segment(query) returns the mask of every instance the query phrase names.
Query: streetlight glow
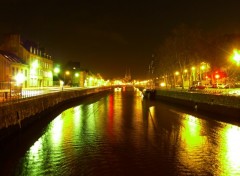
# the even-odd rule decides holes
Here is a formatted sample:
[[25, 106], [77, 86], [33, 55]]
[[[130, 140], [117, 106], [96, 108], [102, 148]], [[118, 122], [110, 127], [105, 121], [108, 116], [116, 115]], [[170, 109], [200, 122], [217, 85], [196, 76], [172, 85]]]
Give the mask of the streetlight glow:
[[79, 77], [79, 73], [75, 73], [75, 77]]
[[23, 83], [25, 79], [24, 75], [22, 73], [18, 73], [15, 77], [15, 78], [17, 85], [19, 85]]
[[32, 66], [35, 70], [38, 66], [38, 61], [36, 60], [32, 63]]
[[54, 67], [54, 73], [58, 74], [60, 72], [60, 68], [56, 67], [55, 69]]
[[71, 73], [68, 71], [66, 71], [65, 74], [68, 75]]
[[236, 61], [238, 66], [240, 65], [240, 51], [236, 49], [234, 49], [233, 54], [233, 60]]

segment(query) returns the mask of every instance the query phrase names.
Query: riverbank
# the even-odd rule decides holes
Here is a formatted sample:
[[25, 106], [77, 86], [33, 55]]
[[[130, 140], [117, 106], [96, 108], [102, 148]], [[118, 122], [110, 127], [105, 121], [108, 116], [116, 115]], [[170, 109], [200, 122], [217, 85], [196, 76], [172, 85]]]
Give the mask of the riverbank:
[[221, 94], [206, 94], [201, 92], [195, 91], [189, 91], [173, 90], [160, 89], [156, 90], [156, 99], [169, 103], [178, 105], [182, 106], [191, 110], [197, 111], [200, 113], [205, 113], [212, 114], [222, 119], [227, 118], [237, 122], [240, 122], [240, 97], [238, 96], [232, 96]]
[[17, 102], [9, 104], [5, 104], [4, 106], [0, 106], [0, 141], [4, 140], [4, 139], [13, 134], [27, 127], [37, 120], [45, 118], [59, 109], [62, 109], [73, 106], [73, 104], [78, 103], [83, 99], [90, 96], [108, 92], [112, 90], [111, 87], [104, 87], [100, 88], [95, 88], [80, 90], [65, 91], [53, 93], [21, 100]]

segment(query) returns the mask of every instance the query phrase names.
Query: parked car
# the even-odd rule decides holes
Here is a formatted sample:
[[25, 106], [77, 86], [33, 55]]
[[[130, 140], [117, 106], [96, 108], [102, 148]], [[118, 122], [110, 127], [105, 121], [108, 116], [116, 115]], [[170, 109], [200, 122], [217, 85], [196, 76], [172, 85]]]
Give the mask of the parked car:
[[211, 88], [225, 88], [225, 84], [219, 84], [221, 83], [217, 84], [212, 84]]
[[213, 84], [212, 83], [211, 88], [217, 88], [217, 84]]
[[217, 87], [223, 89], [225, 88], [225, 84], [217, 84]]
[[224, 88], [235, 88], [236, 87], [235, 84], [231, 83], [229, 83], [225, 85]]
[[201, 85], [198, 85], [190, 87], [190, 90], [201, 90], [206, 88], [206, 86]]

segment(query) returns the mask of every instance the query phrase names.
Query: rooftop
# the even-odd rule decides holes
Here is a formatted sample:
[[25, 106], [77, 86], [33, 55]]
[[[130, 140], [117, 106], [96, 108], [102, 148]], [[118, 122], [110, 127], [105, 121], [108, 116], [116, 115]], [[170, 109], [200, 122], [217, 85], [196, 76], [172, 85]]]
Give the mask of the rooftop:
[[9, 61], [15, 63], [26, 64], [26, 62], [22, 59], [13, 54], [9, 52], [0, 50], [0, 55], [1, 55]]

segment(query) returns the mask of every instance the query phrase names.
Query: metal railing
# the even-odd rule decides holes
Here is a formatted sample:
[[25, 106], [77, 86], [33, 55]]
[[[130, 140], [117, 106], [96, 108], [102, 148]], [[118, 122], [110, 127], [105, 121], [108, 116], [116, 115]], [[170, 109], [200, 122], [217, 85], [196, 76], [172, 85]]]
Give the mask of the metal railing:
[[[22, 88], [21, 86], [17, 86], [15, 82], [0, 82], [0, 105], [8, 103], [8, 104], [11, 103], [18, 101], [21, 99], [42, 95], [48, 93], [54, 89], [55, 88], [44, 87], [40, 87]], [[59, 87], [58, 88], [59, 90]]]

